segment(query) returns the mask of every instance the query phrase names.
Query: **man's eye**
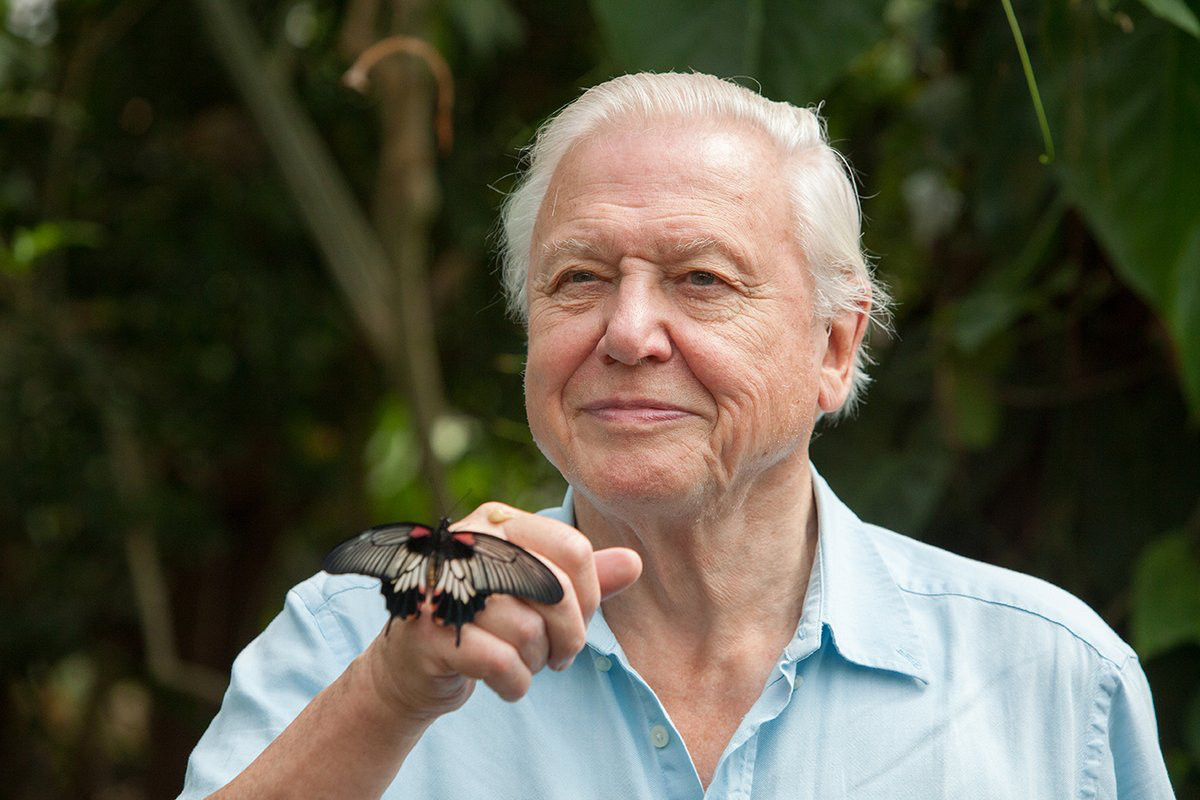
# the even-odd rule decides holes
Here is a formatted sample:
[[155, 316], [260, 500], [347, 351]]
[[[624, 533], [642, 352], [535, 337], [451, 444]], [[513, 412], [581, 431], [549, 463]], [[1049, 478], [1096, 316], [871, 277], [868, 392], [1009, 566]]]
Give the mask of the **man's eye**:
[[696, 286], [711, 286], [718, 283], [718, 279], [713, 273], [704, 271], [690, 271], [687, 276], [690, 284]]
[[575, 284], [591, 282], [596, 280], [596, 277], [594, 273], [580, 270], [571, 272], [567, 277], [566, 282]]

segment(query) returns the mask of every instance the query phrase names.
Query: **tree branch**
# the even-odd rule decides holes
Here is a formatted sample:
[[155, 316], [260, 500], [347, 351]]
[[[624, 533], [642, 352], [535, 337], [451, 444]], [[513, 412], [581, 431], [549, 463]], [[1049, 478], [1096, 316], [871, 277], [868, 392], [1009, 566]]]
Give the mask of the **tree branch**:
[[311, 121], [289, 89], [277, 81], [264, 66], [251, 22], [240, 8], [226, 0], [195, 0], [216, 57], [222, 63], [257, 123], [296, 202], [336, 282], [390, 377], [403, 389], [413, 411], [414, 433], [421, 449], [423, 474], [436, 507], [447, 508], [449, 501], [444, 470], [431, 448], [430, 434], [441, 404], [429, 401], [442, 395], [430, 325], [414, 325], [413, 306], [428, 307], [428, 293], [402, 279], [390, 256], [354, 200], [352, 192]]

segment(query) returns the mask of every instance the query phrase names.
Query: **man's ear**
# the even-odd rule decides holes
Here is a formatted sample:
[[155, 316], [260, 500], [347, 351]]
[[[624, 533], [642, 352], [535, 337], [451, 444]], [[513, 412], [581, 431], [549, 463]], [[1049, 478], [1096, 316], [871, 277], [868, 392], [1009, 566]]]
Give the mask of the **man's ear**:
[[826, 331], [826, 347], [821, 368], [818, 401], [819, 408], [825, 413], [832, 413], [840, 409], [850, 395], [854, 377], [854, 367], [858, 351], [865, 335], [869, 318], [869, 302], [863, 302], [853, 311], [843, 312], [831, 320]]

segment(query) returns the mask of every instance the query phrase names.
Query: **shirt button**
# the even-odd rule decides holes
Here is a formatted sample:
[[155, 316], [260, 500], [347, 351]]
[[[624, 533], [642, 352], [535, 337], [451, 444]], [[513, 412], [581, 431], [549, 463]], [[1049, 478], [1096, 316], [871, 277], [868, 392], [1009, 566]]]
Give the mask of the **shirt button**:
[[594, 664], [597, 670], [601, 672], [608, 672], [612, 666], [611, 660], [607, 656], [599, 655], [594, 658]]
[[650, 730], [650, 736], [652, 744], [659, 749], [666, 747], [670, 738], [668, 730], [662, 725], [653, 725]]

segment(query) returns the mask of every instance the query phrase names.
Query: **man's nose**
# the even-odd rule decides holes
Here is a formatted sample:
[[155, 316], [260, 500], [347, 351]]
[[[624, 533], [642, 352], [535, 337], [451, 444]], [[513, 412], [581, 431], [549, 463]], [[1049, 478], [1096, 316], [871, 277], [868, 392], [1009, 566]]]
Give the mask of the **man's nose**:
[[608, 363], [617, 362], [628, 365], [635, 365], [647, 359], [666, 362], [672, 354], [672, 344], [667, 325], [668, 302], [655, 282], [643, 276], [626, 276], [618, 282], [617, 291], [609, 298], [604, 334], [598, 343], [598, 350]]

